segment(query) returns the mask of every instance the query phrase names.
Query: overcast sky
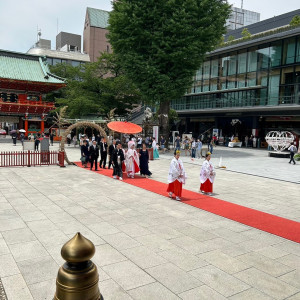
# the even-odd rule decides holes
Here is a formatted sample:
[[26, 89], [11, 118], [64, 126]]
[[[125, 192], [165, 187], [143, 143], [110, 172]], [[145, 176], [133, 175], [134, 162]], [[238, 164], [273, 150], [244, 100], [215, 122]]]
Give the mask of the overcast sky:
[[[0, 49], [22, 52], [26, 52], [37, 41], [37, 29], [41, 29], [43, 39], [52, 39], [52, 48], [55, 49], [55, 38], [58, 32], [63, 31], [83, 35], [83, 26], [85, 18], [86, 7], [92, 7], [107, 10], [111, 10], [110, 0], [17, 0], [0, 0]], [[266, 0], [244, 0], [244, 9], [252, 10], [261, 13], [261, 20], [262, 20], [300, 8], [300, 0], [286, 0], [282, 1]], [[229, 1], [229, 3], [240, 8], [241, 0]], [[58, 21], [58, 31], [57, 28], [57, 19]]]

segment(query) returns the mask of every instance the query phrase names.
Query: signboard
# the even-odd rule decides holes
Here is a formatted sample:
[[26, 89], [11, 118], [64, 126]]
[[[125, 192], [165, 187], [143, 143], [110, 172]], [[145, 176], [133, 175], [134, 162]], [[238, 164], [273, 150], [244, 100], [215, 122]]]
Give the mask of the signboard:
[[30, 141], [26, 140], [23, 142], [23, 148], [24, 152], [26, 150], [30, 150], [34, 151], [35, 149], [34, 141]]
[[158, 141], [159, 135], [159, 126], [153, 126], [153, 137], [155, 137], [156, 141]]
[[41, 139], [40, 143], [41, 151], [49, 151], [49, 140], [48, 138], [44, 138], [42, 139]]
[[215, 136], [219, 136], [219, 129], [213, 129], [213, 131], [212, 135]]

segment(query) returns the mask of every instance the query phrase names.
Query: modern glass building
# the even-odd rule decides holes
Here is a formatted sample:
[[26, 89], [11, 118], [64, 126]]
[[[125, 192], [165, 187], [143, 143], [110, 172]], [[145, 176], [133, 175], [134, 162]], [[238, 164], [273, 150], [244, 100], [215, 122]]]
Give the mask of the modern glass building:
[[252, 134], [264, 136], [265, 132], [271, 129], [286, 129], [300, 132], [300, 27], [296, 28], [284, 28], [267, 33], [263, 37], [258, 35], [251, 40], [243, 40], [230, 46], [225, 46], [208, 54], [206, 60], [196, 74], [193, 85], [183, 98], [172, 102], [172, 106], [178, 113], [181, 120], [177, 128], [185, 132], [193, 132], [196, 136], [211, 127], [222, 129], [225, 136], [234, 133], [231, 123], [232, 119], [239, 119], [241, 123], [238, 134], [242, 136]]
[[228, 30], [233, 30], [252, 24], [260, 21], [260, 13], [255, 12], [243, 9], [242, 8], [232, 7], [232, 11], [231, 14], [226, 23]]

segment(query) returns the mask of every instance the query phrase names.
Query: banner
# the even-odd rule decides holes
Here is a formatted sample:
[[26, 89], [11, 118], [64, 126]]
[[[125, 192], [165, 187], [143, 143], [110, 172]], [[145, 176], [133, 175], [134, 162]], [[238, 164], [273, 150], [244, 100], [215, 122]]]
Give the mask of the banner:
[[153, 137], [155, 137], [156, 141], [157, 142], [158, 142], [159, 134], [159, 126], [153, 126]]

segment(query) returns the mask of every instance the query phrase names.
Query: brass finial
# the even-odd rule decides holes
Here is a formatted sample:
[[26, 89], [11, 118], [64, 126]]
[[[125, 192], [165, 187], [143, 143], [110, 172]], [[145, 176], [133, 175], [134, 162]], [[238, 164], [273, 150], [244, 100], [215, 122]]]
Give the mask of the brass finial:
[[95, 247], [93, 243], [89, 240], [87, 239], [78, 232], [75, 236], [62, 247], [61, 251], [61, 255], [65, 261], [72, 263], [78, 263], [87, 261], [91, 259], [95, 253]]
[[66, 261], [66, 263], [59, 269], [56, 282], [56, 292], [53, 300], [103, 300], [103, 299], [98, 286], [99, 277], [97, 268], [91, 260], [95, 252], [95, 247], [93, 243], [78, 232], [75, 236], [62, 247], [61, 254]]

